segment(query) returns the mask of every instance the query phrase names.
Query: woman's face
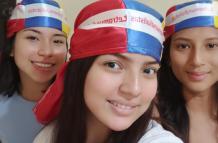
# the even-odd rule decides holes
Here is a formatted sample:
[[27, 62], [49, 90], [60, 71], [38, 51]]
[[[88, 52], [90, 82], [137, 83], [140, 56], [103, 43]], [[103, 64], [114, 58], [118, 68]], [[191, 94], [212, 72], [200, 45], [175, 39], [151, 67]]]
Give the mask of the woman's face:
[[145, 56], [137, 54], [131, 54], [127, 53], [125, 54], [103, 55], [98, 57], [93, 64], [87, 75], [85, 83], [84, 92], [84, 96], [85, 102], [89, 110], [88, 118], [88, 122], [91, 124], [99, 123], [109, 129], [117, 131], [121, 131], [126, 129], [132, 125], [143, 113], [145, 113], [149, 106], [156, 93], [157, 87], [157, 77], [156, 73], [159, 68], [159, 64], [154, 59], [149, 56]]
[[16, 64], [19, 70], [21, 80], [30, 81], [28, 82], [32, 81], [38, 83], [48, 83], [53, 78], [57, 71], [60, 66], [64, 63], [66, 56], [67, 51], [66, 42], [66, 38], [64, 35], [64, 33], [58, 30], [50, 28], [42, 28], [36, 27], [38, 28], [31, 28], [25, 29], [21, 31], [16, 34], [14, 46], [12, 51], [11, 56], [13, 56]]
[[173, 35], [170, 47], [170, 52], [171, 66], [174, 73], [177, 78], [182, 84], [185, 90], [194, 93], [201, 93], [210, 91], [211, 87], [217, 83], [218, 79], [218, 30], [214, 28], [210, 27], [201, 27], [197, 28], [193, 28], [182, 30]]

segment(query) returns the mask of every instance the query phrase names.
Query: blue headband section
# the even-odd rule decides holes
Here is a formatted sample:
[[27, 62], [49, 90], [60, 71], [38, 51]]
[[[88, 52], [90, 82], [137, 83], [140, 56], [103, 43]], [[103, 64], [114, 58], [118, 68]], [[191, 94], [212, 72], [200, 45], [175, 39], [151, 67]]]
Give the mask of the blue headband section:
[[9, 38], [15, 34], [17, 32], [26, 28], [37, 27], [44, 27], [53, 28], [59, 30], [63, 32], [67, 35], [69, 34], [69, 26], [66, 19], [63, 9], [61, 9], [59, 5], [56, 1], [52, 0], [24, 0], [19, 3], [16, 6], [13, 11], [12, 15], [8, 21], [7, 26], [7, 37]]
[[[153, 57], [159, 62], [160, 62], [161, 55], [162, 53], [162, 49], [163, 47], [161, 42], [157, 40], [157, 38], [147, 33], [142, 32], [129, 29], [127, 29], [128, 42], [127, 46], [128, 52], [132, 53], [136, 53], [146, 55]], [[128, 0], [123, 0], [124, 3], [127, 9], [132, 9], [146, 13], [148, 13], [155, 17], [161, 22], [163, 21], [163, 17], [156, 11], [155, 10], [136, 1]]]
[[23, 5], [27, 5], [39, 3], [48, 4], [54, 6], [58, 8], [60, 8], [59, 4], [55, 1], [53, 0], [24, 0], [20, 3]]
[[198, 27], [213, 27], [218, 28], [218, 1], [200, 0], [202, 1], [197, 1], [189, 2], [177, 5], [174, 6], [169, 9], [166, 15], [166, 20], [165, 24], [166, 24], [164, 31], [165, 31], [165, 37], [167, 38], [171, 36], [172, 34], [176, 32], [187, 28]]
[[129, 29], [127, 29], [127, 38], [128, 40], [127, 49], [129, 53], [136, 53], [150, 56], [154, 58], [159, 62], [160, 62], [161, 54], [163, 46], [162, 45], [156, 38], [148, 34], [141, 32], [136, 31]]

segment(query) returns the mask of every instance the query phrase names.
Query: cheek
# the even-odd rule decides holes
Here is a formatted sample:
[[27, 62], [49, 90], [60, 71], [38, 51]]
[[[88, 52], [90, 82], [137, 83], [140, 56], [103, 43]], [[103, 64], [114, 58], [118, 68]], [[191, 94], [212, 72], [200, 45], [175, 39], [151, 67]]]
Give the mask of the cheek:
[[186, 54], [182, 54], [179, 52], [172, 49], [170, 51], [170, 64], [169, 62], [170, 65], [173, 69], [182, 68], [185, 64], [188, 59], [188, 55]]
[[85, 95], [92, 94], [99, 93], [99, 95], [102, 91], [101, 92], [102, 88], [103, 88], [107, 85], [103, 84], [108, 82], [101, 82], [105, 80], [102, 79], [102, 73], [99, 72], [98, 68], [95, 68], [95, 66], [92, 66], [89, 71], [86, 77], [85, 82], [84, 91]]
[[213, 56], [215, 57], [211, 60], [212, 66], [212, 67], [216, 67], [214, 68], [218, 69], [218, 56]]
[[17, 62], [18, 61], [23, 61], [23, 62], [29, 58], [30, 55], [31, 57], [32, 53], [30, 50], [24, 50], [20, 48], [18, 49], [17, 47], [17, 50], [15, 46], [15, 49], [13, 51], [14, 60]]
[[22, 40], [19, 41], [19, 39], [16, 43], [15, 41], [14, 51], [13, 49], [13, 54], [16, 60], [17, 59], [23, 59], [27, 60], [35, 56], [36, 56], [36, 52], [37, 46], [28, 44], [28, 43]]
[[153, 100], [153, 99], [156, 95], [157, 91], [157, 80], [154, 81], [145, 83], [147, 85], [142, 89], [144, 89], [143, 92], [143, 97], [146, 101], [147, 102]]
[[117, 84], [112, 84], [115, 82], [112, 77], [108, 75], [103, 72], [99, 72], [99, 70], [97, 69], [95, 70], [91, 70], [87, 75], [85, 83], [85, 92], [90, 93], [97, 93], [102, 95], [106, 95], [112, 91], [114, 91], [115, 87], [113, 87]]
[[217, 74], [216, 75], [217, 82], [218, 80], [218, 58], [216, 58], [213, 62], [212, 60], [212, 65], [211, 66], [213, 69], [213, 73]]
[[170, 57], [172, 58], [171, 59], [170, 66], [172, 70], [176, 77], [178, 77], [181, 73], [184, 69], [185, 70], [186, 61], [185, 57], [179, 58], [178, 57], [180, 56], [175, 55]]
[[67, 55], [67, 50], [57, 50], [55, 51], [53, 56], [57, 59], [59, 59], [57, 60], [61, 62], [59, 63], [64, 63], [65, 59], [66, 61]]

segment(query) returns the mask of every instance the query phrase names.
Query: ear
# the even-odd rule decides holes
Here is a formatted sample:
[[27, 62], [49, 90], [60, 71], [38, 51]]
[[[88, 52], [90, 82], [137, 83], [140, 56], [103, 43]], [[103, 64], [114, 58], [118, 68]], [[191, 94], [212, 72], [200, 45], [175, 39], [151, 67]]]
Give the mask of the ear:
[[13, 48], [10, 54], [10, 57], [14, 57], [14, 50]]

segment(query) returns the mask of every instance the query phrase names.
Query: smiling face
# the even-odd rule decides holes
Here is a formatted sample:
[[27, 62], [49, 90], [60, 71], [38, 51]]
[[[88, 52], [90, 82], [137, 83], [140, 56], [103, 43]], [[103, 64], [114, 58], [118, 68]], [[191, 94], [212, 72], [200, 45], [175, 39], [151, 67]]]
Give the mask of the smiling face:
[[171, 43], [170, 52], [171, 66], [174, 73], [177, 78], [182, 84], [185, 90], [192, 93], [201, 93], [210, 91], [214, 86], [218, 79], [218, 30], [214, 28], [210, 27], [200, 27], [198, 28], [194, 28], [182, 30], [173, 35]]
[[64, 63], [66, 56], [67, 51], [66, 42], [66, 38], [64, 35], [64, 33], [58, 30], [50, 28], [40, 28], [36, 27], [38, 28], [31, 28], [25, 29], [21, 31], [16, 34], [14, 46], [12, 51], [11, 56], [13, 56], [16, 64], [19, 70], [21, 81], [21, 82], [24, 81], [40, 83], [49, 83], [56, 73], [59, 67]]
[[127, 54], [103, 55], [98, 57], [93, 64], [87, 75], [85, 83], [84, 92], [84, 96], [85, 102], [89, 110], [88, 118], [88, 122], [94, 126], [99, 123], [111, 130], [120, 131], [124, 130], [131, 126], [148, 108], [156, 93], [157, 87], [157, 77], [156, 73], [160, 65], [154, 59], [150, 57], [137, 54], [133, 54], [125, 53]]

